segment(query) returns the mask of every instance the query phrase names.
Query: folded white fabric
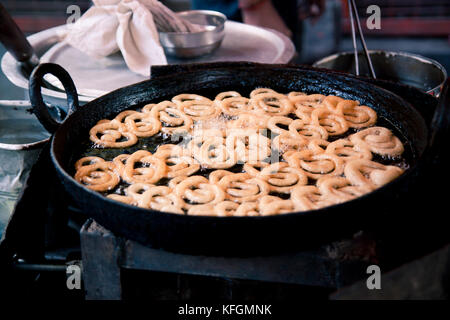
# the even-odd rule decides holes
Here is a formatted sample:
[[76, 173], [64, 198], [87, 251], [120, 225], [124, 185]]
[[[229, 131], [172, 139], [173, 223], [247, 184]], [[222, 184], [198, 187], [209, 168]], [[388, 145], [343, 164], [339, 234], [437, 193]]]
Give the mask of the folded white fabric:
[[120, 50], [129, 69], [145, 76], [150, 76], [150, 66], [155, 65], [165, 65], [167, 62], [163, 49], [159, 42], [158, 32], [149, 6], [153, 0], [93, 0], [94, 6], [89, 9], [79, 20], [72, 25], [67, 34], [64, 41], [83, 52], [95, 58], [102, 58]]

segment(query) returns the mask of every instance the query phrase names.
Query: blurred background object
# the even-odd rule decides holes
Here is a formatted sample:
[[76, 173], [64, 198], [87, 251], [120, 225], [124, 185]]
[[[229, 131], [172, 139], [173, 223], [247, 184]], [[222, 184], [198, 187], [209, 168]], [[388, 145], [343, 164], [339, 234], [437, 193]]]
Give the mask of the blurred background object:
[[[375, 50], [404, 51], [423, 55], [438, 61], [448, 70], [450, 69], [450, 2], [446, 0], [358, 0], [357, 5], [368, 47]], [[299, 22], [294, 33], [296, 46], [299, 53], [296, 63], [310, 63], [332, 53], [342, 51], [348, 51], [352, 49], [347, 0], [297, 0]], [[25, 33], [33, 33], [65, 23], [71, 14], [66, 12], [70, 5], [77, 5], [83, 14], [89, 7], [92, 1], [86, 0], [7, 0], [2, 2]], [[221, 8], [217, 3], [225, 3], [224, 8], [228, 8], [230, 3], [238, 1], [186, 0], [163, 0], [162, 2], [175, 11], [188, 10], [197, 2], [214, 4], [214, 7]], [[380, 8], [381, 16], [381, 29], [371, 29], [366, 28], [366, 21], [370, 15], [366, 11], [370, 5], [376, 5]], [[275, 6], [282, 0], [272, 0]], [[289, 22], [288, 25], [292, 27], [295, 23]], [[240, 17], [227, 17], [231, 19]]]

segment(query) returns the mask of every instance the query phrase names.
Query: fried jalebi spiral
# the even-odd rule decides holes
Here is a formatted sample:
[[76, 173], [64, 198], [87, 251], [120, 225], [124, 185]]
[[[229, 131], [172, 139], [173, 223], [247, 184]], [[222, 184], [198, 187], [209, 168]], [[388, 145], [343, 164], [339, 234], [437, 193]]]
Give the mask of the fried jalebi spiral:
[[237, 92], [233, 91], [224, 92], [217, 95], [213, 103], [222, 111], [222, 113], [228, 116], [239, 116], [242, 112], [249, 111], [253, 108], [249, 103], [250, 99], [243, 97]]
[[244, 171], [254, 177], [258, 177], [263, 169], [268, 167], [269, 165], [270, 167], [270, 163], [262, 161], [258, 161], [260, 162], [249, 163], [245, 163], [243, 167]]
[[167, 164], [166, 178], [173, 178], [177, 176], [189, 176], [197, 172], [200, 168], [200, 164], [186, 152], [187, 150], [177, 145], [167, 144], [169, 145], [163, 145], [159, 147], [154, 155], [157, 158], [161, 159]]
[[309, 150], [304, 150], [299, 152], [295, 152], [289, 155], [287, 159], [288, 162], [291, 167], [296, 168], [302, 169], [309, 178], [314, 179], [318, 179], [324, 176], [338, 176], [342, 174], [344, 170], [344, 162], [337, 156], [333, 154], [322, 153], [316, 154]]
[[312, 125], [320, 126], [326, 129], [328, 133], [328, 135], [332, 136], [341, 135], [348, 131], [349, 127], [346, 120], [343, 116], [337, 114], [331, 111], [326, 108], [316, 108], [311, 114], [311, 121]]
[[159, 132], [161, 128], [161, 124], [159, 120], [145, 113], [140, 113], [136, 112], [126, 116], [124, 121], [128, 131], [134, 134], [138, 137], [149, 137], [154, 135]]
[[139, 142], [139, 146], [124, 150], [108, 150], [104, 160], [97, 151], [87, 152], [75, 163], [75, 179], [87, 188], [104, 193], [109, 199], [145, 209], [186, 215], [226, 217], [266, 216], [318, 209], [352, 200], [383, 186], [400, 176], [408, 165], [401, 156], [405, 150], [402, 142], [387, 128], [376, 126], [377, 116], [375, 110], [356, 101], [332, 95], [312, 94], [294, 91], [284, 94], [269, 88], [256, 88], [246, 97], [235, 91], [222, 92], [213, 97], [206, 97], [196, 94], [182, 93], [169, 100], [144, 105], [141, 109], [123, 111], [113, 118], [99, 120], [90, 131], [90, 140], [95, 144], [93, 148], [127, 148]]
[[79, 166], [74, 178], [79, 182], [83, 184], [88, 188], [95, 191], [101, 191], [99, 192], [109, 191], [113, 189], [118, 185], [120, 181], [120, 177], [116, 172], [114, 163], [105, 161], [104, 160], [95, 162], [89, 165], [85, 165]]
[[[129, 183], [143, 182], [144, 183], [155, 183], [165, 176], [167, 167], [164, 161], [154, 156], [150, 152], [143, 150], [139, 150], [129, 156], [126, 162], [122, 172], [122, 176], [123, 180]], [[142, 166], [136, 168], [140, 163]]]
[[121, 176], [122, 176], [123, 170], [125, 167], [126, 160], [127, 160], [130, 155], [128, 154], [123, 154], [116, 156], [113, 160], [113, 162], [116, 166], [116, 172]]
[[293, 105], [291, 101], [284, 95], [278, 93], [272, 92], [266, 92], [262, 93], [254, 94], [252, 98], [251, 96], [250, 103], [254, 110], [256, 114], [267, 115], [273, 116], [274, 115], [282, 116], [287, 115], [293, 110]]
[[328, 132], [325, 128], [320, 125], [310, 124], [305, 124], [302, 120], [298, 119], [293, 121], [289, 124], [289, 131], [293, 137], [302, 137], [310, 139], [315, 138], [326, 140], [328, 139]]
[[257, 131], [267, 128], [267, 122], [270, 117], [265, 115], [259, 115], [248, 113], [243, 112], [237, 116], [237, 119], [229, 121], [227, 125], [227, 129], [247, 129]]
[[192, 207], [197, 205], [212, 204], [217, 204], [225, 199], [225, 191], [217, 185], [209, 184], [209, 180], [204, 177], [200, 176], [191, 176], [186, 179], [178, 184], [174, 190], [176, 195], [181, 199], [183, 208], [188, 209]]
[[214, 212], [215, 212], [217, 216], [231, 216], [235, 215], [235, 213], [239, 206], [239, 204], [235, 202], [231, 201], [225, 200], [214, 206]]
[[233, 149], [227, 148], [226, 144], [226, 140], [220, 136], [198, 136], [200, 137], [195, 137], [189, 142], [188, 147], [192, 154], [195, 159], [199, 162], [202, 167], [207, 168], [222, 169], [229, 168], [235, 165], [237, 160], [236, 154]]
[[172, 98], [172, 102], [174, 103], [178, 106], [182, 105], [185, 102], [195, 101], [212, 102], [210, 99], [200, 95], [194, 94], [188, 94], [184, 93], [175, 96]]
[[192, 131], [193, 121], [191, 117], [185, 114], [183, 111], [179, 110], [175, 104], [169, 101], [164, 101], [152, 107], [150, 111], [150, 115], [160, 121], [162, 125], [161, 130], [163, 132], [171, 134], [180, 134]]
[[[121, 123], [115, 120], [107, 122], [102, 122], [92, 127], [89, 133], [90, 135], [90, 140], [99, 146], [107, 148], [123, 148], [131, 146], [135, 144], [138, 140], [137, 136], [134, 133], [126, 131], [125, 126]], [[121, 140], [126, 139], [123, 141]]]
[[264, 216], [267, 215], [283, 214], [293, 212], [295, 211], [295, 205], [293, 201], [291, 200], [275, 200], [277, 201], [272, 201], [266, 205], [260, 207], [260, 215]]
[[244, 202], [240, 204], [239, 205], [234, 214], [234, 216], [258, 216], [260, 215], [259, 210], [259, 203], [257, 202]]
[[382, 127], [372, 127], [360, 131], [354, 134], [349, 137], [352, 142], [364, 144], [374, 153], [384, 156], [396, 157], [402, 154], [404, 150], [403, 144], [401, 142], [389, 129]]
[[317, 154], [325, 152], [330, 143], [326, 140], [320, 139], [318, 138], [308, 139], [308, 144], [307, 149], [312, 151], [313, 153]]
[[[292, 119], [287, 117], [281, 116], [274, 116], [269, 119], [267, 123], [267, 127], [273, 132], [279, 135], [290, 132], [289, 131], [289, 126], [293, 121]], [[278, 126], [278, 124], [284, 125], [287, 129]]]
[[74, 164], [75, 170], [77, 170], [78, 171], [81, 167], [90, 165], [96, 163], [102, 162], [106, 161], [102, 158], [95, 156], [87, 156], [89, 157], [84, 157], [76, 161], [75, 166]]
[[334, 203], [339, 203], [351, 200], [358, 197], [363, 195], [371, 190], [358, 186], [354, 186], [349, 180], [343, 177], [322, 177], [317, 182], [317, 186], [321, 193], [328, 199]]
[[338, 104], [336, 108], [336, 112], [343, 115], [344, 118], [347, 122], [348, 127], [355, 128], [359, 129], [369, 127], [375, 124], [377, 120], [377, 116], [376, 112], [372, 109], [366, 106], [361, 106], [355, 101], [348, 100], [344, 100]]
[[370, 150], [366, 144], [359, 143], [355, 143], [347, 139], [340, 139], [333, 142], [328, 145], [325, 152], [327, 153], [336, 155], [345, 161], [359, 159], [365, 159], [372, 160], [372, 154]]
[[132, 198], [137, 202], [135, 203], [141, 204], [142, 196], [144, 193], [156, 185], [145, 183], [138, 183], [140, 182], [129, 185], [124, 191], [126, 195]]
[[315, 186], [309, 185], [307, 186], [300, 186], [296, 187], [292, 190], [291, 197], [293, 203], [295, 207], [295, 210], [302, 211], [314, 210], [334, 204]]
[[295, 135], [288, 132], [287, 133], [283, 133], [276, 136], [272, 141], [272, 147], [277, 150], [281, 153], [284, 153], [288, 151], [300, 151], [306, 149], [308, 145], [309, 141], [306, 137], [303, 137], [299, 135]]
[[270, 189], [269, 185], [263, 180], [259, 178], [254, 178], [247, 173], [235, 173], [237, 174], [227, 175], [222, 178], [218, 184], [226, 193], [226, 199], [241, 203], [248, 201], [255, 201], [262, 196], [269, 194]]
[[373, 190], [395, 179], [403, 173], [403, 169], [395, 166], [386, 166], [382, 164], [372, 161], [368, 160], [352, 160], [347, 163], [344, 170], [346, 178], [354, 185]]
[[220, 108], [215, 105], [212, 101], [208, 100], [188, 100], [190, 101], [185, 101], [179, 105], [178, 104], [178, 109], [183, 112], [189, 116], [195, 121], [201, 121], [206, 120], [217, 117], [222, 111]]
[[264, 136], [260, 134], [256, 133], [252, 130], [236, 129], [238, 130], [232, 130], [228, 134], [226, 140], [226, 147], [229, 152], [234, 152], [237, 158], [237, 163], [244, 163], [248, 162], [252, 163], [260, 161], [270, 156], [271, 152], [271, 140]]
[[282, 162], [278, 162], [280, 163], [275, 163], [263, 168], [258, 177], [262, 179], [268, 183], [270, 192], [281, 193], [285, 193], [289, 194], [293, 187], [300, 185], [306, 185], [308, 181], [308, 178], [304, 171], [298, 168], [289, 167], [288, 163]]
[[223, 177], [227, 175], [231, 175], [234, 173], [226, 170], [215, 170], [210, 173], [208, 178], [211, 184], [217, 184], [220, 180]]
[[183, 211], [181, 210], [182, 204], [182, 200], [177, 196], [173, 193], [171, 188], [164, 186], [153, 186], [147, 190], [143, 193], [139, 202], [140, 206], [146, 208], [150, 208], [156, 210], [161, 210], [163, 207], [178, 208], [176, 211], [170, 211], [174, 213], [179, 213], [183, 214]]
[[325, 96], [320, 94], [312, 94], [310, 95], [288, 95], [288, 96], [290, 100], [294, 105], [295, 110], [295, 114], [299, 113], [300, 115], [301, 116], [297, 115], [300, 119], [303, 114], [310, 115], [317, 108], [322, 106], [322, 102], [325, 98]]

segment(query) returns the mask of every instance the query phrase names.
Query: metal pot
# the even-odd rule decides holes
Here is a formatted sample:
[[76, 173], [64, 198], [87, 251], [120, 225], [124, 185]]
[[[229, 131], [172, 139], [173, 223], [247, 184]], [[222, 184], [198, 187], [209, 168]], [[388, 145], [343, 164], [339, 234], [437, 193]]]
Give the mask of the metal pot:
[[[369, 53], [378, 79], [390, 80], [419, 88], [427, 93], [438, 96], [447, 77], [447, 73], [444, 67], [436, 61], [419, 55], [405, 52], [395, 52], [374, 50], [370, 50]], [[315, 62], [313, 66], [319, 68], [323, 68], [355, 74], [355, 62], [353, 52], [342, 52], [331, 55]], [[360, 64], [360, 75], [367, 77], [371, 76], [370, 75], [363, 51], [358, 53]]]

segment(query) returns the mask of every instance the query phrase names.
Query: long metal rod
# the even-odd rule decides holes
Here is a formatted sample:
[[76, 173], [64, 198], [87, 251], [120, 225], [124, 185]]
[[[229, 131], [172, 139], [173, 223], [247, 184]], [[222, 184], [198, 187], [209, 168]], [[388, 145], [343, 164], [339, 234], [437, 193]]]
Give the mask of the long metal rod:
[[376, 76], [372, 63], [366, 44], [362, 30], [359, 18], [357, 11], [357, 8], [354, 0], [350, 0], [353, 11], [357, 25], [361, 43], [363, 47], [364, 52], [369, 68], [371, 75], [373, 79], [376, 79]]
[[355, 73], [358, 77], [359, 75], [359, 62], [357, 45], [356, 40], [356, 34], [354, 22], [353, 11], [352, 6], [350, 0], [348, 0], [349, 18], [350, 16], [351, 28], [352, 38], [354, 51], [355, 69]]

